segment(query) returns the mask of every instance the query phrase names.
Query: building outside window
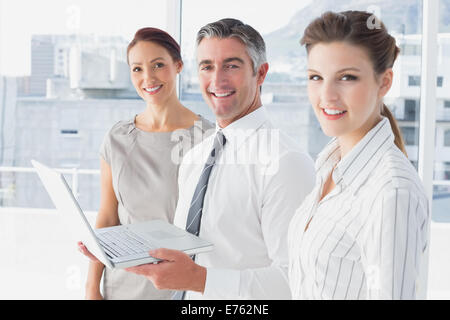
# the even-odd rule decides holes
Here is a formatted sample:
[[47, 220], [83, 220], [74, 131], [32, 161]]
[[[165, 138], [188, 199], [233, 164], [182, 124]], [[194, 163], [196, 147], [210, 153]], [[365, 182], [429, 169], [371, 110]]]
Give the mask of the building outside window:
[[421, 83], [421, 79], [420, 76], [408, 76], [408, 86], [415, 86], [419, 87]]
[[407, 121], [413, 121], [417, 120], [418, 110], [419, 101], [415, 100], [407, 99], [405, 100], [404, 109], [404, 117], [403, 119]]
[[402, 134], [406, 145], [408, 145], [413, 146], [418, 144], [418, 138], [417, 131], [415, 127], [401, 127]]
[[[411, 86], [420, 86], [421, 84], [421, 80], [420, 76], [408, 76], [408, 85]], [[443, 85], [443, 78], [442, 76], [438, 76], [437, 79], [437, 87], [442, 87]]]
[[444, 108], [446, 109], [450, 109], [450, 100], [445, 100], [444, 103]]
[[446, 130], [444, 134], [444, 146], [446, 147], [450, 147], [450, 130]]

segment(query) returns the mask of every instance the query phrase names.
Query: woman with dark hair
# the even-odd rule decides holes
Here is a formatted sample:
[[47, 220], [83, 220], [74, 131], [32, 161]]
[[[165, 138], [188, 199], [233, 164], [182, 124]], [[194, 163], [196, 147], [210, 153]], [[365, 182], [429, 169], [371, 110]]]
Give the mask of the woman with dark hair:
[[300, 43], [306, 46], [308, 57], [308, 95], [314, 111], [324, 133], [333, 138], [319, 155], [316, 164], [316, 186], [299, 208], [291, 222], [288, 235], [290, 260], [289, 275], [292, 294], [295, 299], [415, 299], [427, 245], [429, 219], [428, 202], [416, 170], [407, 159], [402, 137], [395, 119], [383, 101], [392, 84], [393, 74], [392, 68], [399, 52], [394, 39], [380, 21], [379, 27], [373, 27], [372, 14], [359, 11], [348, 11], [339, 13], [328, 12], [310, 23]]
[[[206, 130], [213, 128], [213, 124], [183, 106], [178, 99], [176, 92], [176, 78], [183, 66], [178, 43], [167, 33], [157, 28], [144, 28], [137, 31], [127, 50], [127, 60], [130, 67], [131, 80], [138, 94], [146, 102], [146, 109], [130, 120], [117, 122], [105, 137], [100, 150], [101, 184], [101, 201], [96, 223], [96, 228], [106, 227], [155, 219], [159, 219], [173, 222], [178, 195], [178, 187], [177, 183], [180, 153], [184, 153], [203, 138]], [[157, 290], [150, 281], [143, 277], [118, 269], [105, 269], [101, 262], [91, 259], [86, 287], [86, 299], [138, 299], [170, 299], [174, 292], [167, 290]], [[99, 292], [103, 270], [105, 271], [103, 285], [104, 293]], [[80, 250], [89, 257], [89, 253], [83, 244], [79, 243]]]

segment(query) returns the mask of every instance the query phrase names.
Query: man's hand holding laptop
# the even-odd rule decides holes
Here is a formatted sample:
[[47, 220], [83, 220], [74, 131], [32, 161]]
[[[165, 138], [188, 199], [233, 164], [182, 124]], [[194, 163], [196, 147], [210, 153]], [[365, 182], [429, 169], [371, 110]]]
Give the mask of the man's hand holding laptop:
[[[193, 261], [190, 256], [181, 251], [163, 248], [148, 251], [150, 256], [162, 260], [157, 263], [145, 264], [124, 269], [129, 272], [144, 276], [151, 281], [157, 289], [182, 290], [188, 290], [204, 293], [206, 278], [206, 268], [200, 266]], [[82, 242], [78, 242], [78, 248], [80, 252], [94, 262], [100, 262], [86, 247]]]
[[156, 264], [146, 264], [128, 268], [124, 270], [140, 275], [143, 275], [153, 283], [157, 289], [188, 290], [204, 293], [206, 278], [206, 268], [203, 267], [195, 263], [188, 255], [183, 252], [164, 248], [149, 251], [150, 256], [163, 260]]

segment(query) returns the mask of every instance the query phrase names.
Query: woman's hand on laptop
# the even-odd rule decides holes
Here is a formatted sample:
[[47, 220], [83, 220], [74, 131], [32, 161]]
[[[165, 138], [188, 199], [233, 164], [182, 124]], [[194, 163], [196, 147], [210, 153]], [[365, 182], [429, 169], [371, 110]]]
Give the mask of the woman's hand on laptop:
[[152, 257], [164, 260], [154, 264], [146, 264], [128, 268], [124, 270], [140, 275], [142, 275], [151, 280], [157, 289], [186, 290], [195, 291], [203, 293], [204, 291], [206, 279], [206, 268], [198, 265], [186, 254], [181, 251], [162, 248], [148, 252]]
[[100, 262], [87, 248], [80, 240], [77, 244], [78, 246], [78, 250], [84, 255], [90, 259], [91, 261], [96, 262]]

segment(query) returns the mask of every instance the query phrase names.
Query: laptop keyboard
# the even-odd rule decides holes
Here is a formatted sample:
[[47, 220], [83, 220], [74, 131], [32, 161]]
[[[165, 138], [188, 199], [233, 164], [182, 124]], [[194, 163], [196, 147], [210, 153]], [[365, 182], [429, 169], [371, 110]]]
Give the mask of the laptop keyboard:
[[99, 241], [102, 246], [109, 257], [113, 259], [119, 257], [139, 254], [146, 253], [150, 250], [155, 249], [150, 243], [138, 235], [128, 230], [108, 230], [110, 231], [101, 232], [96, 234]]

